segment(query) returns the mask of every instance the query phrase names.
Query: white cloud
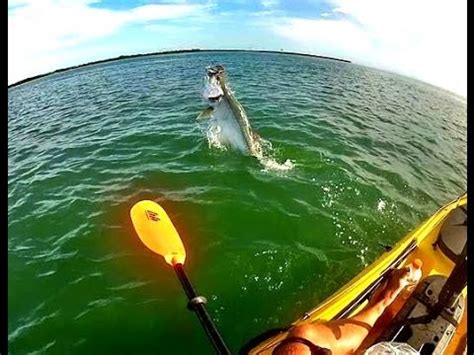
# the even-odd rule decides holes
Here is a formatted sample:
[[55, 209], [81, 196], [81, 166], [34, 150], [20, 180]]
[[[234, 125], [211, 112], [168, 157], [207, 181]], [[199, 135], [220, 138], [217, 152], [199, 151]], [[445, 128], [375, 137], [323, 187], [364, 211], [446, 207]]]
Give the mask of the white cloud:
[[267, 8], [269, 7], [273, 7], [277, 5], [278, 5], [279, 1], [280, 0], [261, 0], [261, 4], [262, 6]]
[[44, 73], [61, 67], [67, 49], [73, 48], [82, 43], [113, 34], [126, 25], [138, 23], [144, 23], [155, 20], [172, 19], [188, 16], [205, 11], [206, 6], [202, 5], [180, 4], [157, 4], [140, 6], [129, 10], [112, 10], [90, 6], [97, 1], [89, 0], [70, 1], [58, 0], [15, 0], [9, 2], [8, 35], [8, 57], [9, 65], [8, 82], [12, 83], [28, 77]]
[[467, 91], [467, 0], [457, 0], [448, 2], [427, 0], [389, 0], [385, 1], [375, 0], [331, 0], [332, 10], [335, 19], [325, 19], [280, 18], [272, 27], [273, 31], [297, 44], [303, 49], [319, 54], [338, 56], [349, 59], [355, 62], [389, 70], [413, 77], [444, 88], [465, 96]]
[[[278, 0], [260, 0], [263, 12], [235, 11], [226, 15], [214, 15], [212, 9], [218, 9], [217, 0], [208, 0], [205, 5], [190, 4], [182, 0], [168, 0], [166, 4], [152, 4], [140, 6], [127, 10], [115, 10], [93, 7], [99, 0], [8, 0], [8, 37], [9, 83], [67, 66], [138, 51], [149, 51], [187, 44], [193, 47], [203, 43], [217, 43], [212, 40], [218, 36], [229, 40], [218, 42], [220, 47], [245, 48], [244, 43], [261, 43], [260, 48], [276, 47], [311, 53], [345, 58], [355, 62], [408, 75], [450, 90], [465, 96], [467, 89], [467, 0], [439, 1], [423, 0], [329, 0], [330, 9], [321, 14], [321, 18], [286, 17], [282, 9], [277, 10]], [[136, 39], [121, 39], [125, 32], [120, 30], [134, 24], [142, 25]], [[255, 36], [243, 35], [240, 26], [254, 30]], [[182, 19], [182, 25], [156, 20]], [[106, 44], [95, 41], [101, 38], [112, 39]], [[268, 35], [269, 31], [279, 35], [272, 37]], [[156, 33], [156, 41], [149, 33]], [[233, 35], [231, 26], [237, 26]]]
[[361, 54], [371, 49], [372, 44], [363, 31], [358, 26], [347, 20], [330, 20], [326, 19], [316, 20], [312, 20], [297, 18], [287, 18], [284, 24], [279, 24], [273, 28], [280, 35], [289, 38], [298, 42], [307, 49], [321, 55], [336, 56], [351, 53], [351, 56], [358, 53]]

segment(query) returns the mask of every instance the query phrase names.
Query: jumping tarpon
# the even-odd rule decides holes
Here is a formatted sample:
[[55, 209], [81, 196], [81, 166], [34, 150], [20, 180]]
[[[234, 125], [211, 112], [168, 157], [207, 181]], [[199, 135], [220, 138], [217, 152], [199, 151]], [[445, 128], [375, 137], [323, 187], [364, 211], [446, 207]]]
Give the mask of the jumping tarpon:
[[207, 68], [207, 74], [203, 96], [209, 105], [198, 117], [198, 119], [211, 118], [213, 119], [219, 139], [222, 143], [228, 144], [258, 158], [261, 158], [262, 152], [259, 136], [252, 130], [246, 113], [243, 107], [237, 100], [226, 83], [225, 72], [223, 66], [217, 65], [216, 66]]

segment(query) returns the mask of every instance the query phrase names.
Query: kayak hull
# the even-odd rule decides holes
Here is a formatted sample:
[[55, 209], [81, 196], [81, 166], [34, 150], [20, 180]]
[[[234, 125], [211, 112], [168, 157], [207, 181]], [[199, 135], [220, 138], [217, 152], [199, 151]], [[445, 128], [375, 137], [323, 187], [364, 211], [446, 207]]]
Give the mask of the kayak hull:
[[[467, 194], [464, 194], [441, 208], [407, 235], [394, 246], [361, 272], [348, 283], [316, 307], [305, 313], [303, 317], [297, 320], [287, 329], [262, 341], [247, 352], [251, 354], [271, 354], [273, 349], [288, 335], [289, 329], [294, 326], [312, 323], [318, 321], [325, 321], [350, 317], [359, 311], [367, 304], [369, 295], [381, 282], [385, 274], [395, 267], [402, 267], [417, 258], [423, 260], [423, 278], [434, 275], [449, 276], [455, 264], [436, 244], [443, 224], [450, 215], [452, 211], [459, 207], [467, 206]], [[466, 316], [467, 312], [464, 312], [463, 320], [458, 328], [461, 333]], [[462, 338], [462, 334], [456, 334], [452, 339]], [[464, 286], [463, 294], [465, 298], [468, 288]]]

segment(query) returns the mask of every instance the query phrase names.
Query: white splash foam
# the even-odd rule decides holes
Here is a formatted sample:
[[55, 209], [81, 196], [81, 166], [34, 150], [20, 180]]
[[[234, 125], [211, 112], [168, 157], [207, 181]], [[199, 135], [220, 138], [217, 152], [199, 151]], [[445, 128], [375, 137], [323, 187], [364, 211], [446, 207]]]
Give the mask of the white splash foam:
[[207, 128], [206, 134], [208, 141], [209, 148], [214, 148], [212, 147], [222, 150], [226, 150], [227, 148], [226, 147], [221, 140], [219, 134], [221, 130], [219, 126], [215, 125], [209, 125], [208, 130]]
[[[238, 124], [232, 116], [233, 115], [227, 104], [224, 103], [215, 108], [208, 122], [207, 128], [205, 132], [208, 140], [209, 148], [216, 148], [222, 150], [227, 150], [227, 145], [242, 152], [246, 152], [246, 147]], [[261, 138], [254, 141], [254, 147], [258, 154], [257, 158], [263, 166], [262, 171], [288, 171], [293, 169], [296, 164], [288, 158], [283, 163], [279, 163], [272, 155], [273, 148], [271, 142]]]
[[379, 199], [377, 207], [377, 210], [380, 212], [384, 210], [386, 206], [386, 204], [383, 200]]
[[260, 162], [264, 167], [263, 171], [288, 171], [293, 169], [295, 165], [292, 161], [288, 159], [283, 163], [279, 163], [275, 160], [272, 158], [267, 157], [263, 156], [263, 157], [259, 159]]

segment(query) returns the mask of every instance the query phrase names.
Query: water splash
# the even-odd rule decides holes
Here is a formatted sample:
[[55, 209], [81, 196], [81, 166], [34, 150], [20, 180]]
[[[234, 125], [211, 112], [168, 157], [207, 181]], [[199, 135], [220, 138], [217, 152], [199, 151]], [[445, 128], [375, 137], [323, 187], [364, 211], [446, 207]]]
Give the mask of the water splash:
[[378, 200], [377, 210], [380, 212], [381, 212], [385, 209], [386, 205], [385, 201], [384, 201], [381, 199]]
[[261, 162], [264, 167], [263, 171], [288, 171], [293, 169], [295, 165], [294, 162], [289, 159], [286, 159], [284, 163], [280, 163], [275, 160], [276, 159], [266, 157], [262, 157], [262, 158], [258, 160]]
[[[271, 142], [263, 139], [252, 130], [245, 111], [235, 98], [234, 93], [228, 82], [224, 84], [219, 84], [217, 77], [212, 75], [204, 78], [204, 85], [201, 95], [202, 99], [210, 106], [212, 107], [212, 111], [209, 115], [208, 125], [205, 133], [208, 140], [209, 147], [224, 150], [229, 146], [244, 153], [249, 153], [257, 158], [263, 166], [263, 171], [287, 171], [293, 169], [294, 163], [287, 158], [284, 163], [279, 163], [273, 156]], [[236, 117], [235, 110], [239, 112], [239, 117]], [[205, 118], [199, 114], [198, 119]]]
[[[233, 114], [228, 106], [224, 104], [212, 113], [204, 129], [210, 149], [214, 148], [220, 150], [225, 151], [230, 147], [243, 153], [248, 153], [248, 149], [237, 122], [233, 116]], [[274, 151], [271, 142], [260, 137], [256, 136], [252, 142], [254, 150], [258, 152], [256, 157], [263, 167], [262, 171], [288, 171], [293, 169], [295, 165], [294, 161], [287, 159], [282, 163], [278, 161], [274, 156]]]
[[271, 142], [260, 137], [254, 143], [259, 145], [258, 150], [261, 154], [257, 158], [264, 168], [263, 171], [280, 171], [280, 172], [292, 170], [295, 165], [294, 161], [287, 159], [282, 163], [278, 162], [276, 158], [274, 157], [275, 153]]

